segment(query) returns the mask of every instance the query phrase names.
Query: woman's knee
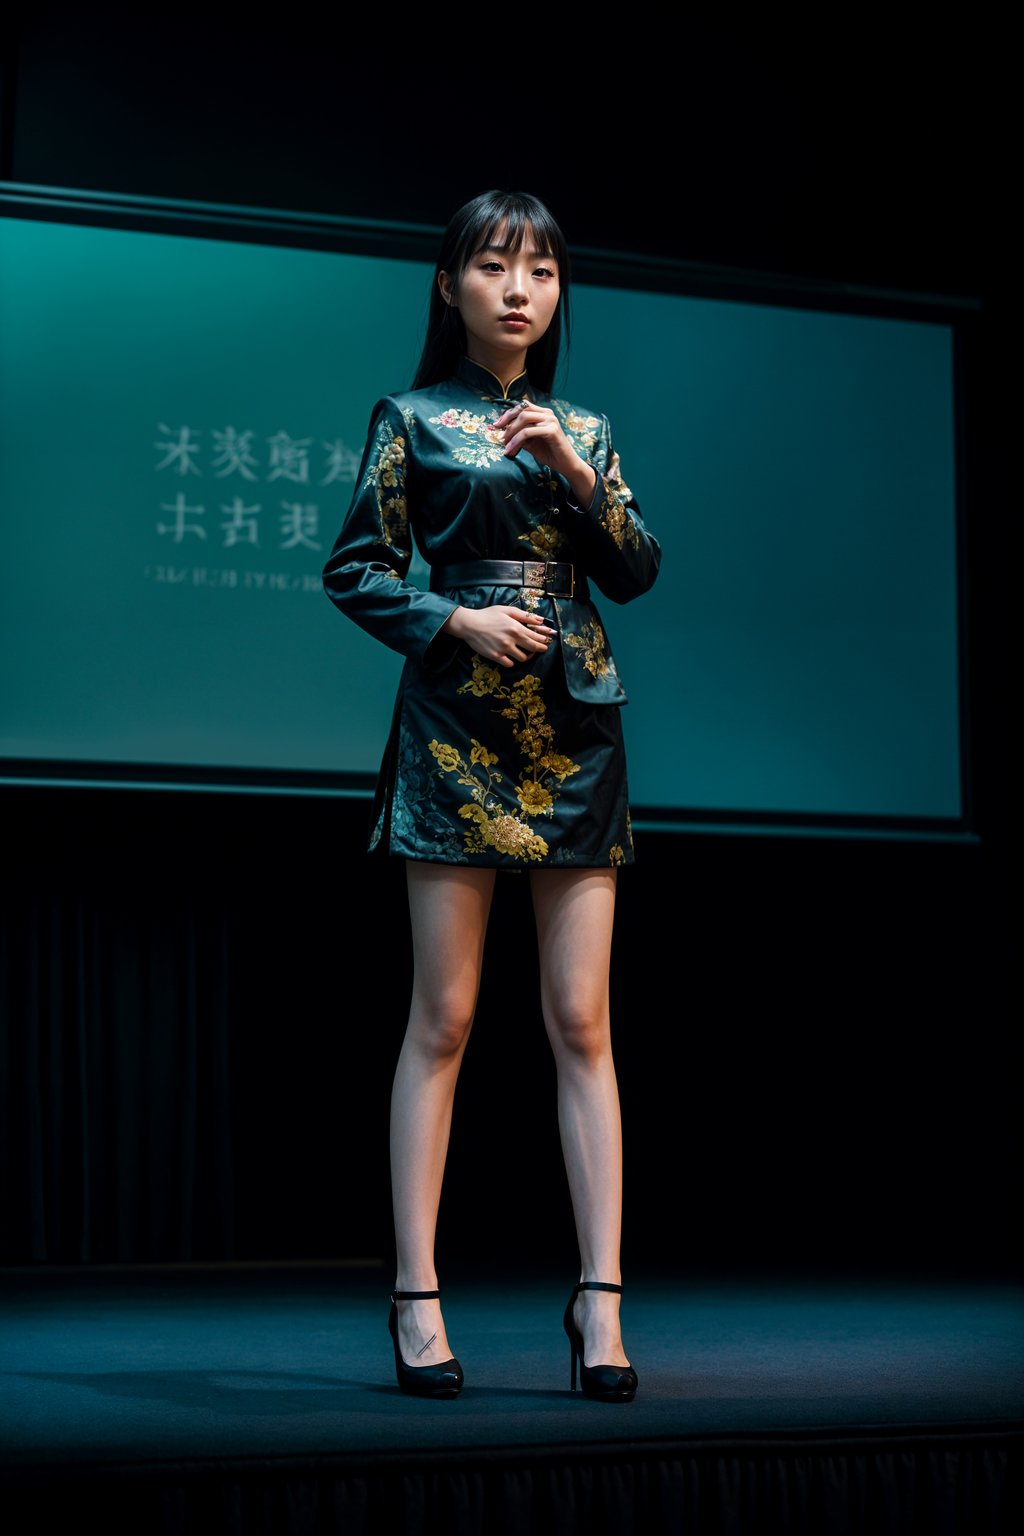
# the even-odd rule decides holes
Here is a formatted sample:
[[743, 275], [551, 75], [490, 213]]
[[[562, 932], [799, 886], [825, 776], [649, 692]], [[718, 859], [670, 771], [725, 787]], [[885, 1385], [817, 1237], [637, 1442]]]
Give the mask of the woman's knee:
[[610, 1031], [607, 1010], [599, 1006], [588, 1007], [577, 1002], [553, 1007], [549, 1005], [545, 1013], [547, 1029], [555, 1053], [585, 1064], [594, 1064], [603, 1059], [610, 1049]]
[[472, 1026], [476, 1001], [455, 996], [444, 998], [418, 998], [414, 995], [407, 1034], [421, 1051], [440, 1060], [459, 1056], [464, 1048]]

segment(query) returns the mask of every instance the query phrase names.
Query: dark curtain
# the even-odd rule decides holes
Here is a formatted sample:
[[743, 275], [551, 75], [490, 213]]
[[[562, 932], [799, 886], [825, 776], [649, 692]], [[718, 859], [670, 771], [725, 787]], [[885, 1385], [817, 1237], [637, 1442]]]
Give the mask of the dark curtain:
[[138, 1262], [232, 1255], [233, 1174], [225, 913], [200, 897], [187, 904], [147, 887], [112, 894], [102, 881], [83, 880], [84, 891], [66, 895], [33, 888], [31, 879], [9, 897], [0, 942], [0, 1108], [3, 1208], [0, 1259], [4, 1262]]
[[7, 858], [0, 890], [0, 1263], [121, 1263], [381, 1257], [392, 1241], [387, 1130], [390, 1082], [408, 1008], [410, 974], [403, 868], [364, 856], [367, 805], [363, 801], [67, 787], [6, 789]]

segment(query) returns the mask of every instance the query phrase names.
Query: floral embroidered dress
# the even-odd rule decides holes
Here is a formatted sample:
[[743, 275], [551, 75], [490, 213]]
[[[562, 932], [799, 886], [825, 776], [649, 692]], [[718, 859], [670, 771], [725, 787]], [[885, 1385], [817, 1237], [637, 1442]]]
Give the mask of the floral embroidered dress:
[[[607, 419], [531, 388], [525, 373], [504, 391], [495, 375], [464, 357], [450, 380], [384, 398], [376, 403], [352, 503], [324, 571], [325, 591], [344, 614], [406, 658], [377, 789], [370, 847], [415, 860], [517, 869], [536, 866], [607, 867], [634, 862], [620, 711], [626, 697], [589, 584], [617, 604], [647, 592], [659, 572], [660, 550], [621, 475]], [[525, 396], [554, 410], [574, 449], [598, 471], [591, 505], [576, 507], [568, 482], [525, 451], [506, 459], [496, 421], [510, 403]], [[494, 603], [541, 613], [558, 635], [545, 652], [510, 668], [495, 666], [440, 630], [456, 607], [482, 608]], [[432, 571], [429, 592], [407, 582], [414, 541]], [[504, 586], [475, 579], [494, 560], [522, 563]]]

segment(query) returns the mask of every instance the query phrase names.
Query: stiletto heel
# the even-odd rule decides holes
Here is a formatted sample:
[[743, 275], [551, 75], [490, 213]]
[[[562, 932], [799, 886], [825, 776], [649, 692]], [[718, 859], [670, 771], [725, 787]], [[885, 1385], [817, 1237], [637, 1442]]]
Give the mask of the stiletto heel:
[[576, 1297], [583, 1289], [621, 1293], [622, 1285], [595, 1281], [580, 1281], [575, 1286], [565, 1309], [563, 1325], [570, 1344], [570, 1390], [576, 1391], [577, 1359], [579, 1363], [580, 1385], [585, 1396], [605, 1402], [628, 1402], [634, 1399], [638, 1385], [637, 1374], [633, 1368], [607, 1364], [589, 1366], [585, 1364], [584, 1341], [573, 1315], [573, 1308]]
[[403, 1393], [435, 1399], [450, 1399], [458, 1396], [463, 1386], [463, 1371], [457, 1359], [453, 1357], [438, 1364], [416, 1367], [409, 1366], [402, 1358], [399, 1348], [397, 1302], [407, 1300], [438, 1299], [439, 1290], [419, 1291], [404, 1291], [396, 1290], [392, 1293], [388, 1327], [394, 1344], [395, 1366], [398, 1385]]

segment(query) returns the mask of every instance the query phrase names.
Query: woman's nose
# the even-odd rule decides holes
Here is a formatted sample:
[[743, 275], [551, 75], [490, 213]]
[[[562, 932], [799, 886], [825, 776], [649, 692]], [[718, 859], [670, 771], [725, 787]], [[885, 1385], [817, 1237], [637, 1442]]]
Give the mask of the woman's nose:
[[510, 306], [519, 307], [528, 300], [528, 289], [524, 274], [516, 269], [511, 269], [508, 274], [505, 292], [505, 297]]

